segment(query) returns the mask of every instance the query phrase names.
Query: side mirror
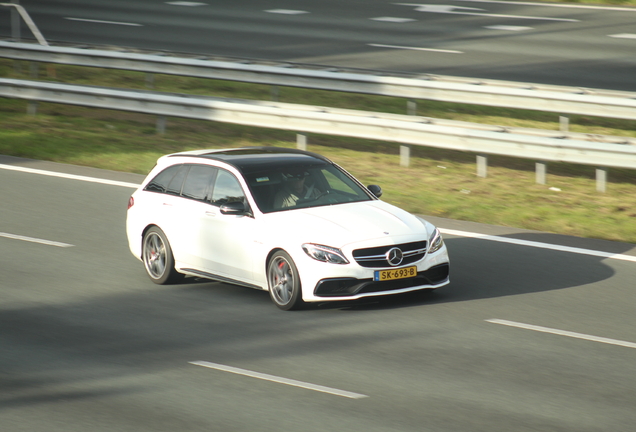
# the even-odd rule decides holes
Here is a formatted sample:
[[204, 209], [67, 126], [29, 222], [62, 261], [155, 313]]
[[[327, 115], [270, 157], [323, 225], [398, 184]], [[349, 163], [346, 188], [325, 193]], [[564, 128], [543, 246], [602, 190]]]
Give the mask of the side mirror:
[[382, 190], [380, 186], [376, 185], [370, 185], [366, 187], [368, 188], [368, 189], [375, 197], [380, 198], [382, 195]]
[[221, 205], [220, 209], [220, 213], [226, 215], [243, 215], [248, 214], [245, 204], [242, 202], [232, 202]]

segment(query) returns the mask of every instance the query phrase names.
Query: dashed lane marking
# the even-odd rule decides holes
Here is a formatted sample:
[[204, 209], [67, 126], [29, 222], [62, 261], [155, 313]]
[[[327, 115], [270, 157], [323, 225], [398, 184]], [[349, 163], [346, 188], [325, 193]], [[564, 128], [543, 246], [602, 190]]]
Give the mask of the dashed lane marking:
[[623, 33], [621, 34], [608, 35], [608, 36], [613, 38], [630, 39], [636, 39], [636, 34]]
[[585, 334], [568, 331], [545, 327], [522, 323], [498, 319], [489, 319], [485, 322], [529, 330], [580, 339], [602, 343], [626, 347], [629, 348], [636, 348], [636, 343], [613, 339]]
[[381, 44], [370, 43], [369, 46], [382, 48], [386, 48], [406, 50], [424, 51], [433, 52], [446, 53], [459, 54], [463, 54], [463, 51], [452, 50], [440, 49], [420, 47], [402, 46], [393, 45]]
[[392, 17], [377, 17], [375, 18], [370, 18], [370, 20], [384, 22], [403, 23], [416, 21], [417, 20], [408, 18]]
[[0, 232], [0, 237], [12, 239], [41, 244], [65, 248], [69, 247], [73, 247], [75, 245], [65, 243], [36, 238], [18, 235], [8, 233]]
[[359, 399], [369, 397], [365, 395], [323, 386], [295, 380], [285, 378], [234, 367], [205, 361], [188, 362], [193, 365], [194, 365], [250, 377], [273, 382], [297, 387], [316, 391], [335, 395], [353, 399]]
[[144, 25], [137, 23], [122, 22], [102, 20], [82, 18], [69, 17], [65, 17], [66, 20], [95, 23], [102, 24], [118, 25], [125, 26], [135, 26], [139, 27]]
[[172, 1], [170, 2], [166, 2], [166, 4], [177, 6], [181, 6], [192, 7], [208, 5], [205, 3], [200, 2], [180, 1]]
[[500, 25], [493, 25], [491, 26], [487, 26], [483, 28], [494, 30], [511, 31], [524, 31], [534, 29], [531, 27], [518, 26]]
[[270, 10], [265, 10], [265, 12], [270, 13], [278, 14], [295, 15], [310, 13], [307, 11], [298, 10], [282, 9], [272, 9]]

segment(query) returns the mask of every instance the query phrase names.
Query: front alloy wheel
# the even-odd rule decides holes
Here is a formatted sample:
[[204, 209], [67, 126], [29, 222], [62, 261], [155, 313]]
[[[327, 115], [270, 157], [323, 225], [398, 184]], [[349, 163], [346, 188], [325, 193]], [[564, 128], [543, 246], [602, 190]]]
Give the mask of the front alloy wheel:
[[276, 306], [283, 310], [291, 310], [299, 308], [303, 303], [300, 282], [297, 269], [291, 257], [285, 251], [279, 251], [274, 254], [269, 262], [267, 270], [267, 276], [270, 295]]
[[158, 227], [151, 227], [145, 234], [143, 238], [142, 253], [142, 258], [147, 274], [154, 283], [159, 284], [164, 284], [173, 283], [183, 278], [183, 275], [177, 272], [174, 267], [175, 264], [171, 249], [165, 234]]

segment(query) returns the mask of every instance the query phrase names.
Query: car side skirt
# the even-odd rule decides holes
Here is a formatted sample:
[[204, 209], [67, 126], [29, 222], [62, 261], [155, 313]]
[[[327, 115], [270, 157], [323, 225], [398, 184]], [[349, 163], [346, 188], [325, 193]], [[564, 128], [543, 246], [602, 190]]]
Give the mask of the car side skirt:
[[181, 268], [177, 271], [184, 273], [195, 276], [199, 276], [208, 279], [219, 282], [242, 286], [255, 289], [262, 290], [266, 290], [263, 287], [238, 280], [233, 279], [217, 275], [194, 269], [188, 268]]

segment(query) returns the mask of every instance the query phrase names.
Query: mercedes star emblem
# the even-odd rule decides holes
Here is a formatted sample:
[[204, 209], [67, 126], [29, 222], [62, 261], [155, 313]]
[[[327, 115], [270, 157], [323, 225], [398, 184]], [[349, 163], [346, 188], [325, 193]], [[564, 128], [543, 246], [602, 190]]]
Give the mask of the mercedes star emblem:
[[397, 266], [401, 264], [403, 260], [403, 254], [400, 248], [394, 247], [389, 250], [386, 254], [386, 258], [388, 262], [391, 266]]

